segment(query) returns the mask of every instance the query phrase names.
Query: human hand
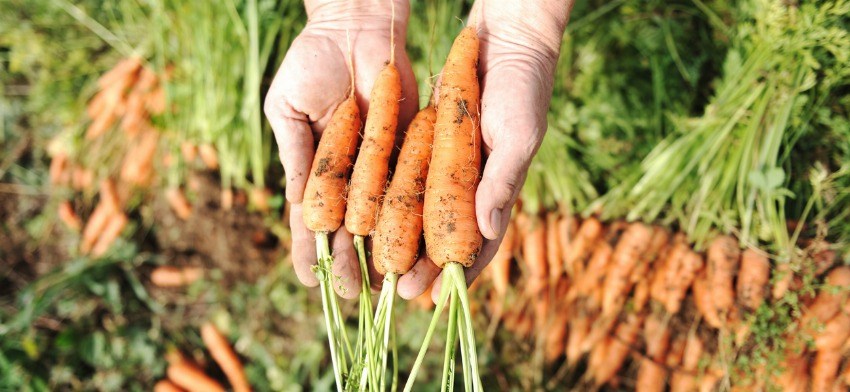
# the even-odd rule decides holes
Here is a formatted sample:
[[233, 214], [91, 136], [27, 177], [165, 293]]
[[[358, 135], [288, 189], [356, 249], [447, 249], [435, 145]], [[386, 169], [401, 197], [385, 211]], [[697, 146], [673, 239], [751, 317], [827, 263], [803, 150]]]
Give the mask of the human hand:
[[[488, 264], [497, 251], [510, 218], [510, 211], [524, 182], [531, 160], [539, 147], [547, 127], [546, 117], [552, 92], [552, 86], [563, 33], [572, 3], [566, 0], [556, 1], [505, 0], [500, 2], [475, 3], [470, 16], [470, 24], [478, 26], [481, 41], [479, 67], [482, 94], [481, 105], [481, 126], [486, 160], [481, 181], [476, 194], [476, 212], [479, 228], [485, 240], [477, 261], [465, 271], [467, 283], [471, 283]], [[420, 260], [410, 271], [399, 279], [398, 292], [403, 298], [412, 299], [424, 292], [441, 270], [429, 260]], [[439, 293], [439, 279], [435, 284], [432, 296], [435, 301]]]
[[[337, 106], [348, 96], [350, 81], [348, 62], [349, 44], [355, 72], [355, 90], [362, 117], [368, 112], [368, 99], [374, 80], [390, 57], [390, 29], [393, 12], [389, 2], [372, 0], [331, 1], [327, 0], [305, 1], [309, 22], [290, 47], [273, 81], [266, 98], [264, 109], [275, 135], [287, 179], [286, 197], [290, 205], [290, 226], [292, 234], [292, 260], [296, 274], [301, 282], [311, 288], [319, 284], [311, 268], [317, 261], [314, 235], [305, 226], [302, 216], [302, 200], [317, 143]], [[404, 46], [409, 10], [408, 0], [396, 0], [395, 8], [394, 33], [396, 61], [402, 80], [403, 98], [401, 102], [399, 128], [403, 131], [418, 109], [417, 85]], [[353, 239], [342, 224], [331, 240], [334, 263], [331, 271], [340, 278], [341, 285], [333, 285], [340, 296], [353, 299], [359, 294], [361, 281], [359, 265], [352, 243]]]

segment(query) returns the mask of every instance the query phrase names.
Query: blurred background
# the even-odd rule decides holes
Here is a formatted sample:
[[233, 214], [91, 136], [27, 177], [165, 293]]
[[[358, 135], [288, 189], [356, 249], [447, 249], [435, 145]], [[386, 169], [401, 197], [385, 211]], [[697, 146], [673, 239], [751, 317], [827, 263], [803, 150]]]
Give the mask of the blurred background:
[[[331, 390], [333, 386], [317, 290], [302, 288], [291, 271], [283, 175], [272, 136], [261, 110], [266, 90], [290, 43], [306, 22], [300, 0], [235, 0], [204, 2], [184, 0], [0, 0], [0, 377], [0, 390], [148, 390], [165, 375], [167, 353], [179, 350], [222, 384], [227, 380], [205, 350], [198, 329], [206, 321], [217, 326], [237, 351], [255, 390]], [[668, 312], [673, 339], [698, 329], [707, 347], [699, 369], [719, 369], [720, 388], [753, 385], [753, 375], [781, 376], [804, 362], [803, 376], [815, 371], [820, 346], [790, 352], [792, 333], [823, 287], [823, 277], [849, 260], [850, 221], [850, 1], [829, 1], [590, 0], [577, 2], [564, 38], [549, 116], [549, 129], [516, 208], [517, 232], [528, 238], [537, 227], [551, 229], [540, 243], [557, 241], [553, 222], [592, 217], [604, 223], [611, 247], [627, 222], [644, 222], [677, 234], [698, 255], [719, 235], [733, 235], [741, 249], [756, 249], [794, 282], [739, 318], [748, 329], [741, 339], [723, 339], [725, 328], [702, 324], [689, 290], [681, 312]], [[525, 261], [533, 244], [521, 240], [507, 251], [509, 287], [497, 286], [488, 272], [474, 286], [482, 378], [491, 390], [559, 390], [588, 384], [588, 347], [575, 358], [564, 358], [568, 330], [576, 330], [560, 290], [579, 277], [549, 270], [547, 309], [524, 309], [541, 294], [525, 290], [538, 277]], [[439, 70], [471, 4], [463, 0], [413, 1], [407, 46], [422, 93], [430, 90], [429, 70]], [[399, 338], [402, 374], [409, 369], [429, 318], [430, 300], [405, 302]], [[638, 338], [616, 374], [598, 382], [613, 390], [632, 390], [642, 362], [650, 355]], [[442, 356], [435, 348], [418, 380], [423, 390], [436, 389]], [[844, 351], [840, 351], [831, 381], [843, 385]], [[550, 245], [549, 264], [566, 255]], [[681, 360], [668, 366], [670, 376], [685, 365]], [[620, 318], [641, 312], [626, 305]], [[355, 314], [355, 302], [344, 302], [346, 313]]]

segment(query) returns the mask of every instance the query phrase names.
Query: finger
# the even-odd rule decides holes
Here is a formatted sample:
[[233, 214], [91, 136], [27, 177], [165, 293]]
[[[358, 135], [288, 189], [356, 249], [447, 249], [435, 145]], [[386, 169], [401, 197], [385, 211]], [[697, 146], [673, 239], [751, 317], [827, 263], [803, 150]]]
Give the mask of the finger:
[[486, 267], [495, 255], [504, 237], [505, 230], [510, 221], [510, 208], [501, 216], [497, 227], [499, 228], [499, 237], [493, 240], [485, 240], [478, 257], [472, 266], [464, 269], [465, 279], [468, 286], [472, 284]]
[[291, 203], [301, 203], [308, 176], [313, 159], [315, 144], [313, 133], [306, 115], [298, 113], [284, 101], [277, 102], [272, 98], [268, 98], [265, 105], [265, 112], [273, 131], [278, 147], [280, 160], [283, 165], [286, 177], [286, 198]]
[[433, 287], [431, 291], [431, 296], [432, 300], [435, 304], [438, 302], [440, 294], [442, 282], [442, 269], [441, 271], [440, 269], [439, 274], [437, 277], [434, 281]]
[[411, 269], [399, 279], [397, 287], [398, 295], [405, 299], [410, 300], [416, 298], [426, 291], [431, 284], [441, 271], [439, 267], [430, 260], [427, 256], [424, 255], [419, 258]]
[[291, 204], [290, 217], [290, 227], [292, 234], [292, 246], [291, 257], [296, 275], [301, 283], [309, 287], [314, 287], [318, 285], [318, 281], [312, 268], [317, 263], [315, 239], [313, 233], [307, 229], [303, 222], [302, 215], [302, 204]]
[[355, 249], [353, 247], [353, 237], [342, 225], [334, 235], [332, 243], [334, 262], [332, 266], [332, 273], [335, 278], [333, 286], [338, 295], [349, 300], [355, 298], [359, 295], [361, 283], [359, 264]]
[[533, 151], [529, 152], [522, 145], [498, 145], [488, 158], [484, 168], [482, 179], [476, 192], [476, 213], [479, 229], [486, 239], [493, 240], [499, 237], [506, 225], [502, 225], [504, 218], [510, 214], [510, 209], [515, 201], [524, 182], [529, 164]]
[[[400, 103], [398, 130], [400, 136], [405, 131], [410, 122], [419, 110], [419, 99], [418, 86], [414, 73], [409, 65], [409, 60], [406, 53], [402, 52], [399, 64], [399, 70], [402, 83], [402, 99]], [[397, 140], [403, 139], [398, 136]]]

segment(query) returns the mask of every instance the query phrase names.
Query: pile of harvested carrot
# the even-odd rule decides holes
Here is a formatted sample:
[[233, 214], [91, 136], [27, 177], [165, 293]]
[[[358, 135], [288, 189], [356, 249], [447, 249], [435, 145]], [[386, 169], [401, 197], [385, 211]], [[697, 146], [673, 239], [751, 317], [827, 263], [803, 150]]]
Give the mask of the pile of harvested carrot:
[[[166, 109], [166, 96], [162, 81], [167, 75], [159, 76], [138, 57], [131, 57], [123, 60], [97, 80], [99, 90], [89, 101], [86, 112], [91, 121], [85, 131], [85, 145], [82, 150], [74, 153], [58, 139], [51, 143], [50, 150], [52, 157], [49, 174], [51, 184], [59, 189], [66, 188], [72, 192], [72, 196], [60, 202], [57, 207], [57, 215], [68, 229], [82, 232], [80, 253], [98, 257], [103, 256], [128, 224], [127, 214], [132, 209], [128, 203], [135, 195], [151, 186], [156, 178], [156, 164], [158, 156], [165, 165], [174, 165], [173, 158], [168, 152], [160, 151], [160, 133], [151, 122], [151, 117], [163, 114]], [[191, 163], [199, 157], [208, 170], [218, 167], [217, 152], [213, 146], [184, 143], [181, 147], [183, 162]], [[186, 221], [191, 216], [192, 206], [182, 189], [177, 186], [169, 186], [163, 191], [164, 197], [177, 217]], [[84, 221], [78, 213], [86, 210], [84, 203], [73, 204], [72, 200], [83, 200], [94, 192], [93, 188], [98, 181], [97, 204]], [[267, 199], [268, 195], [257, 195], [258, 204]], [[103, 152], [104, 156], [91, 156], [93, 151]], [[110, 132], [114, 129], [122, 132]]]
[[[499, 322], [518, 339], [534, 339], [546, 362], [554, 363], [564, 358], [564, 370], [584, 369], [580, 381], [590, 389], [608, 385], [642, 391], [710, 391], [720, 387], [742, 390], [763, 390], [771, 384], [787, 391], [818, 391], [847, 390], [850, 383], [850, 267], [840, 265], [835, 254], [823, 241], [811, 241], [807, 247], [809, 266], [795, 273], [785, 266], [773, 266], [768, 255], [755, 248], [740, 249], [736, 238], [719, 234], [703, 253], [693, 250], [682, 233], [673, 233], [662, 227], [619, 221], [604, 223], [593, 217], [585, 219], [553, 213], [537, 216], [519, 212], [512, 221], [499, 251], [474, 290], [487, 290], [487, 311], [492, 322]], [[783, 339], [788, 348], [782, 363], [769, 369], [766, 362], [751, 358], [746, 371], [735, 364], [737, 359], [753, 351], [753, 328], [758, 328], [757, 312], [775, 311], [788, 294], [798, 293], [801, 311]], [[824, 283], [810, 294], [800, 290], [807, 280]]]

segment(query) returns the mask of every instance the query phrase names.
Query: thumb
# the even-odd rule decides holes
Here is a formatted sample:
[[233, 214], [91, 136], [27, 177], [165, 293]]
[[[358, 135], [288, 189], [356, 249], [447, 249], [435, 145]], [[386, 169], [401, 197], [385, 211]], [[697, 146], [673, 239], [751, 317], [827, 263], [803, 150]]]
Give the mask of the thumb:
[[519, 193], [525, 180], [528, 167], [535, 150], [534, 146], [524, 146], [520, 143], [497, 145], [489, 156], [485, 165], [482, 178], [476, 193], [476, 212], [479, 229], [485, 238], [493, 240], [498, 238], [502, 229], [502, 217], [506, 214], [510, 214], [510, 210]]

